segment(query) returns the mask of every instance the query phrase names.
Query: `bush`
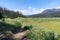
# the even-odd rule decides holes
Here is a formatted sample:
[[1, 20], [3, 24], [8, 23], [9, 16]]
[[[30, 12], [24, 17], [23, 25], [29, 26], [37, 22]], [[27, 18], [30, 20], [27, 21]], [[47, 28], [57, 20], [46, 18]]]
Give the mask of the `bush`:
[[27, 30], [28, 30], [32, 29], [32, 25], [28, 26], [24, 26], [24, 29]]
[[42, 32], [40, 28], [38, 27], [33, 27], [28, 34], [27, 37], [32, 40], [40, 40], [42, 35], [42, 33], [40, 32]]

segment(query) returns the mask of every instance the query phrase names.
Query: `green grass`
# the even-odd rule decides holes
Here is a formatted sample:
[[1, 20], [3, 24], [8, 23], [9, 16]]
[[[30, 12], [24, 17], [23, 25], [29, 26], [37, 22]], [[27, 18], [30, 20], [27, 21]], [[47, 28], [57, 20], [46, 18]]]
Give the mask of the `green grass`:
[[39, 27], [33, 27], [27, 35], [27, 38], [31, 39], [31, 40], [60, 40], [60, 39], [59, 39], [60, 37], [58, 38], [58, 35], [54, 35], [56, 34], [54, 32], [45, 30], [45, 28]]
[[21, 25], [32, 25], [38, 27], [44, 27], [48, 29], [57, 33], [60, 34], [60, 18], [22, 18], [18, 19], [20, 18], [15, 19], [23, 24]]
[[[9, 18], [6, 18], [5, 21], [7, 24], [13, 24], [13, 25], [16, 25], [16, 27], [19, 26], [22, 24], [22, 27], [25, 27], [26, 26], [27, 29], [29, 27], [29, 25], [32, 25], [32, 29], [30, 31], [27, 36], [28, 36], [28, 38], [32, 39], [32, 40], [54, 40], [52, 39], [52, 36], [56, 37], [57, 40], [59, 39], [60, 40], [60, 18], [15, 18], [15, 19], [9, 19]], [[59, 35], [59, 38], [58, 35]], [[2, 22], [1, 20], [0, 20]], [[42, 36], [43, 35], [43, 37]], [[42, 34], [42, 35], [41, 35]], [[42, 37], [42, 38], [41, 38]], [[58, 38], [58, 39], [57, 38]]]
[[53, 31], [58, 34], [60, 34], [60, 18], [17, 18], [13, 19], [6, 19], [6, 22], [12, 24], [16, 24], [14, 22], [16, 21], [21, 23], [23, 26], [28, 25], [30, 25], [38, 27], [43, 27], [51, 31]]

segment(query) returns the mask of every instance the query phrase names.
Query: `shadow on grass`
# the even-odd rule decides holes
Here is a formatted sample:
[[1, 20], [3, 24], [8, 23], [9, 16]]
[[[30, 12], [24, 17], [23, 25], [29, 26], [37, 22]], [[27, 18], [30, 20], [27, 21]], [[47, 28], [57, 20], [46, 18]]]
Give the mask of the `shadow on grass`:
[[[33, 28], [31, 26], [24, 26], [24, 28], [23, 29], [21, 23], [18, 25], [18, 23], [16, 23], [17, 25], [9, 24], [5, 22], [0, 22], [0, 33], [3, 33], [7, 31], [11, 31], [12, 33], [18, 33], [18, 32], [22, 32], [25, 31], [29, 29], [30, 30], [30, 28]], [[17, 26], [18, 25], [18, 26]]]
[[0, 22], [0, 40], [13, 40], [13, 38], [12, 34], [14, 34], [26, 31], [28, 28], [29, 27], [25, 28], [26, 27], [22, 28], [21, 29], [21, 24], [20, 27], [19, 27], [15, 25], [9, 24], [4, 22]]

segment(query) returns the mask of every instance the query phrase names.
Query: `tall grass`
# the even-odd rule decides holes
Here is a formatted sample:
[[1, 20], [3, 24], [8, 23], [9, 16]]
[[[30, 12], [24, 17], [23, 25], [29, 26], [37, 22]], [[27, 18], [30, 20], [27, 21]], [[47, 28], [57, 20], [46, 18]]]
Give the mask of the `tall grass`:
[[28, 34], [27, 37], [32, 40], [60, 40], [59, 38], [60, 38], [60, 37], [57, 37], [56, 36], [54, 32], [51, 32], [47, 30], [44, 29], [46, 28], [36, 27], [32, 27], [32, 28]]
[[[5, 19], [5, 22], [8, 24], [10, 24], [8, 28], [7, 29], [9, 28], [9, 30], [11, 26], [11, 30], [12, 30], [17, 27], [25, 26], [25, 27], [23, 28], [25, 29], [29, 29], [31, 30], [29, 32], [27, 36], [29, 39], [34, 40], [60, 40], [60, 22], [60, 18], [18, 18], [14, 19]], [[32, 28], [33, 29], [30, 29], [31, 27], [31, 26], [26, 26], [27, 25], [32, 25]], [[55, 32], [59, 34], [59, 35], [57, 35], [56, 37]], [[22, 24], [22, 25], [21, 26], [21, 24]], [[36, 26], [36, 27], [35, 28], [35, 26]], [[39, 28], [39, 26], [40, 26], [40, 27]], [[3, 29], [4, 29], [4, 28], [3, 27]], [[49, 31], [48, 32], [48, 30], [49, 30]], [[51, 31], [50, 32], [50, 30], [51, 30]]]

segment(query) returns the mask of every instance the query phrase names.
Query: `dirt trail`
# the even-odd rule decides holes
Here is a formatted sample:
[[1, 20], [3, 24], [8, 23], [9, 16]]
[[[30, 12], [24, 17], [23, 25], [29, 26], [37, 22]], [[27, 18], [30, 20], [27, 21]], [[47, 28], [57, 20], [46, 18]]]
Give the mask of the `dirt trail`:
[[28, 31], [29, 30], [23, 32], [19, 32], [19, 33], [13, 35], [14, 38], [17, 39], [22, 39], [23, 38], [27, 35]]

